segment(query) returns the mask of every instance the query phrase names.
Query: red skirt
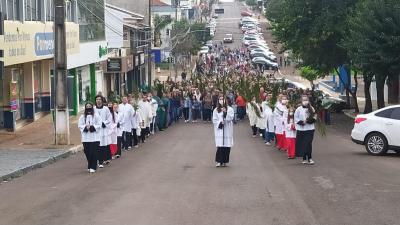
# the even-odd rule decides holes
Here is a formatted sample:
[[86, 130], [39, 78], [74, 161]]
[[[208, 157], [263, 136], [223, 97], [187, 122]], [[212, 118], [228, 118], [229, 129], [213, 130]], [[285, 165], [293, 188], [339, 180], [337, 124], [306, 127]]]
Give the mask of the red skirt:
[[295, 156], [295, 152], [296, 138], [286, 138], [287, 148], [287, 156], [290, 158], [294, 158]]
[[110, 144], [110, 147], [111, 155], [114, 156], [116, 155], [118, 148], [117, 149], [117, 144]]

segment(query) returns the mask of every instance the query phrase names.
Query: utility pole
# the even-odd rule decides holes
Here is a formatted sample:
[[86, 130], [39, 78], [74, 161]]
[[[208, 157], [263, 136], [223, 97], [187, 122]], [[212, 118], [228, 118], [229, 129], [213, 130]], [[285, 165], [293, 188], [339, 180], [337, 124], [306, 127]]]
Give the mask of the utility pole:
[[[178, 59], [176, 52], [174, 55], [175, 61], [174, 65], [175, 77], [175, 82], [177, 81], [178, 71], [177, 65]], [[175, 8], [176, 6], [175, 13], [175, 25], [178, 20], [178, 8], [180, 4], [180, 0], [175, 0]]]
[[65, 16], [65, 0], [55, 0], [54, 3], [54, 41], [55, 45], [54, 60], [55, 90], [55, 141], [56, 145], [67, 145], [70, 143], [69, 120], [69, 115], [67, 93], [67, 64], [66, 41]]
[[150, 0], [148, 1], [149, 7], [149, 12], [148, 10], [149, 16], [148, 15], [149, 25], [149, 30], [150, 36], [148, 44], [148, 85], [149, 91], [151, 90], [152, 80], [151, 82], [152, 72], [152, 54], [151, 50], [153, 37], [153, 33], [151, 23], [152, 20], [151, 15], [151, 4], [152, 0]]

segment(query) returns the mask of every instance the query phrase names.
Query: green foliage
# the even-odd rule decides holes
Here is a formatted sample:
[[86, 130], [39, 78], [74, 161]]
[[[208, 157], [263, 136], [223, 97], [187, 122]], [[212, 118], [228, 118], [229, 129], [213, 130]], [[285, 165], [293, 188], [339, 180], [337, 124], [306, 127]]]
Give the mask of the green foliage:
[[257, 5], [257, 1], [255, 0], [246, 0], [246, 5], [251, 6], [256, 6]]
[[121, 103], [121, 97], [112, 91], [111, 90], [108, 94], [107, 99], [108, 102], [112, 102], [112, 103], [116, 102], [117, 103]]
[[316, 70], [312, 68], [309, 66], [305, 66], [300, 68], [300, 76], [307, 80], [311, 82], [311, 83], [320, 77], [320, 73]]
[[177, 21], [173, 24], [172, 37], [177, 37], [173, 41], [175, 48], [171, 51], [175, 55], [187, 55], [187, 53], [191, 53], [192, 55], [196, 55], [202, 46], [203, 42], [207, 41], [211, 39], [210, 34], [206, 32], [206, 23], [198, 23], [198, 22], [191, 24], [186, 20], [180, 20], [182, 21]]
[[156, 47], [157, 47], [161, 46], [162, 42], [161, 41], [161, 30], [162, 30], [169, 25], [172, 21], [171, 17], [162, 17], [156, 14], [153, 19], [154, 29], [154, 43]]
[[90, 102], [91, 102], [91, 97], [90, 86], [86, 86], [85, 89], [85, 103]]

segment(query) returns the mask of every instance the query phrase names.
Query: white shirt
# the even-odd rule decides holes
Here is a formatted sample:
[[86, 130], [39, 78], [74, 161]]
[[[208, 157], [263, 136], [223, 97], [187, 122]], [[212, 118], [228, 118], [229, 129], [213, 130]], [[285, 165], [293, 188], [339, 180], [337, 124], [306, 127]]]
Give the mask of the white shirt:
[[286, 130], [285, 134], [286, 138], [296, 138], [296, 130], [291, 129], [294, 127], [295, 127], [294, 120], [292, 119], [291, 118], [289, 124], [288, 122], [286, 126]]
[[[94, 142], [98, 141], [98, 137], [97, 137], [100, 130], [101, 124], [101, 119], [96, 113], [94, 116], [90, 115], [87, 115], [86, 119], [84, 115], [81, 115], [78, 122], [78, 128], [80, 129], [81, 133], [81, 142]], [[93, 127], [97, 130], [94, 132], [89, 132], [91, 131], [85, 132], [84, 131], [84, 130], [87, 125], [91, 126], [95, 126]]]
[[273, 112], [272, 110], [266, 101], [264, 102], [263, 103], [263, 112], [265, 119], [266, 127], [267, 131], [273, 133], [275, 131], [274, 120]]
[[[306, 120], [310, 115], [309, 111], [308, 113], [308, 108], [304, 108], [303, 106], [299, 106], [296, 110], [294, 116], [294, 118], [296, 126], [296, 130], [301, 131], [315, 130], [315, 124], [308, 124], [307, 125]], [[302, 121], [306, 124], [302, 126], [303, 125], [296, 124], [300, 121]], [[316, 118], [316, 115], [313, 117]]]
[[275, 133], [278, 134], [283, 134], [285, 130], [285, 126], [287, 122], [287, 116], [288, 110], [286, 106], [279, 103], [275, 108], [274, 113], [274, 117]]
[[101, 120], [101, 124], [104, 123], [106, 127], [104, 129], [101, 125], [98, 137], [98, 141], [100, 141], [100, 146], [106, 146], [110, 144], [110, 140], [109, 131], [111, 123], [111, 119], [112, 121], [110, 110], [108, 109], [109, 108], [104, 106], [101, 108], [94, 107], [94, 113], [100, 116]]
[[152, 119], [153, 117], [151, 104], [150, 103], [146, 101], [141, 100], [138, 102], [140, 117], [141, 117], [141, 121], [145, 123], [144, 124], [142, 127], [149, 127]]
[[[234, 143], [233, 142], [233, 127], [234, 111], [232, 107], [228, 106], [227, 110], [227, 114], [225, 120], [223, 117], [223, 112], [218, 113], [218, 111], [216, 107], [215, 110], [214, 108], [212, 122], [213, 120], [215, 139], [216, 147], [232, 147]], [[224, 122], [224, 128], [222, 129], [218, 129], [220, 122]]]
[[131, 104], [125, 103], [127, 104], [122, 104], [124, 103], [120, 104], [118, 110], [121, 118], [120, 121], [121, 128], [123, 132], [131, 132], [132, 130], [132, 121], [131, 123], [132, 117], [133, 117], [135, 112], [134, 109]]
[[158, 105], [158, 103], [155, 99], [151, 98], [151, 102], [149, 103], [151, 103], [152, 111], [152, 116], [155, 117], [156, 117], [157, 113]]

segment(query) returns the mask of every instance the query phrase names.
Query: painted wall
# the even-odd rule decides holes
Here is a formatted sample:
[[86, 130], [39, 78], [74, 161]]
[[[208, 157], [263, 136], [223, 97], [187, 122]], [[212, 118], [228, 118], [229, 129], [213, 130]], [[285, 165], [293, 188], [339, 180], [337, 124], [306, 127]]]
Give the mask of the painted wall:
[[106, 60], [108, 58], [105, 56], [99, 56], [99, 47], [103, 47], [101, 48], [107, 47], [107, 42], [105, 41], [100, 41], [96, 42], [80, 43], [80, 52], [76, 54], [72, 54], [68, 55], [67, 67], [68, 69], [75, 68]]

